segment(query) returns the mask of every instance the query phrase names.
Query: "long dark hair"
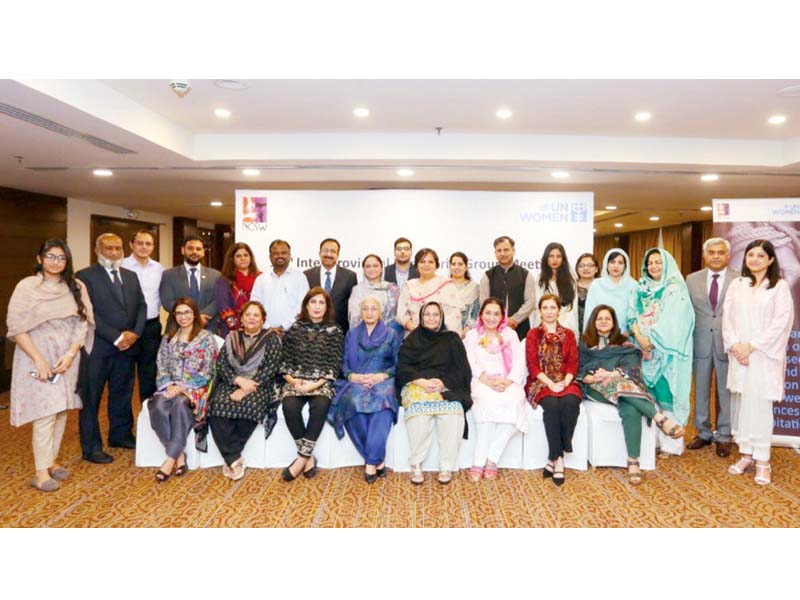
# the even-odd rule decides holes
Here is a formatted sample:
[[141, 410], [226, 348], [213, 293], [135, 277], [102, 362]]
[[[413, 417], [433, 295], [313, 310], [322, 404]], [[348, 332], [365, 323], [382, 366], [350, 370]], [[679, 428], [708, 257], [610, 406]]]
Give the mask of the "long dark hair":
[[[73, 261], [71, 252], [65, 241], [57, 238], [52, 238], [46, 240], [40, 247], [38, 253], [39, 258], [44, 262], [44, 255], [51, 249], [56, 247], [61, 249], [64, 253], [67, 259], [65, 268], [60, 275], [60, 280], [65, 283], [72, 294], [76, 303], [80, 320], [85, 321], [87, 317], [86, 314], [86, 308], [82, 299], [80, 286], [75, 277], [73, 267]], [[43, 265], [37, 262], [34, 268], [34, 273], [38, 274], [43, 273]]]
[[751, 287], [756, 286], [756, 278], [749, 269], [746, 264], [746, 256], [749, 251], [756, 247], [761, 247], [773, 262], [767, 267], [766, 277], [769, 282], [768, 289], [773, 288], [781, 278], [780, 273], [780, 268], [773, 244], [769, 240], [757, 239], [750, 242], [747, 246], [744, 252], [741, 274], [744, 277], [749, 277], [751, 281]]
[[170, 340], [180, 333], [180, 326], [177, 325], [177, 319], [175, 315], [175, 312], [179, 306], [187, 306], [192, 310], [194, 317], [191, 330], [187, 341], [191, 342], [199, 333], [203, 328], [201, 322], [201, 314], [197, 305], [193, 299], [188, 297], [180, 297], [176, 300], [170, 315], [175, 322], [176, 326], [175, 332], [169, 338]]
[[464, 276], [466, 280], [472, 280], [469, 272], [468, 263], [468, 259], [466, 255], [462, 251], [457, 251], [452, 254], [449, 259], [448, 264], [451, 263], [454, 257], [458, 257], [462, 259], [465, 265], [465, 274]]
[[609, 311], [613, 322], [613, 327], [608, 336], [609, 344], [620, 345], [628, 341], [628, 339], [620, 330], [616, 313], [613, 307], [604, 304], [600, 304], [593, 309], [581, 338], [590, 349], [598, 345], [599, 336], [596, 329], [595, 322], [600, 311], [605, 310]]
[[250, 256], [250, 263], [248, 269], [248, 273], [253, 276], [258, 275], [258, 270], [253, 252], [249, 245], [243, 242], [238, 242], [231, 245], [226, 255], [223, 267], [221, 273], [229, 282], [232, 287], [235, 282], [235, 273], [237, 270], [234, 260], [234, 255], [238, 250], [243, 249], [247, 251]]
[[321, 295], [324, 297], [326, 304], [326, 311], [322, 319], [323, 323], [333, 322], [335, 319], [335, 311], [332, 299], [328, 293], [321, 286], [317, 286], [310, 289], [302, 300], [300, 313], [297, 318], [300, 321], [304, 321], [311, 322], [311, 320], [307, 306], [311, 298], [317, 295]]
[[539, 287], [545, 290], [553, 276], [553, 270], [549, 265], [547, 259], [550, 252], [555, 249], [559, 250], [561, 254], [562, 260], [561, 264], [556, 273], [556, 281], [558, 292], [561, 302], [561, 306], [571, 306], [575, 297], [575, 282], [570, 274], [567, 256], [563, 245], [556, 242], [552, 242], [546, 246], [541, 261], [541, 267], [539, 279]]

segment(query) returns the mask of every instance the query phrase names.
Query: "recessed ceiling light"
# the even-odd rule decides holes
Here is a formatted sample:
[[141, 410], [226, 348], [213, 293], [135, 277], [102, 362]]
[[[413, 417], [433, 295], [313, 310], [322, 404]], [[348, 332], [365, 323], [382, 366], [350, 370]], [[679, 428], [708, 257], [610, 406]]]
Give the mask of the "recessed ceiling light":
[[623, 224], [621, 223], [614, 223], [614, 227], [617, 228], [622, 228], [623, 226]]
[[795, 97], [800, 96], [800, 85], [791, 85], [793, 86], [786, 87], [778, 91], [778, 95], [783, 96], [791, 97]]
[[211, 206], [222, 206], [222, 202], [221, 202], [218, 200], [212, 200], [211, 202]]
[[616, 210], [617, 208], [617, 206], [613, 205], [612, 205], [605, 206], [605, 209], [611, 211]]
[[414, 171], [412, 169], [406, 168], [402, 168], [397, 170], [397, 175], [405, 177], [409, 177], [414, 175]]
[[652, 216], [648, 218], [650, 219], [648, 220], [653, 221], [659, 221], [660, 219], [660, 217], [656, 216]]
[[640, 122], [644, 122], [650, 120], [652, 116], [650, 112], [642, 111], [644, 112], [640, 112], [635, 115], [635, 119]]
[[247, 168], [243, 169], [242, 174], [246, 176], [256, 176], [260, 175], [260, 171], [258, 169], [250, 168]]
[[705, 174], [701, 176], [701, 180], [705, 182], [711, 182], [716, 181], [720, 178], [718, 174], [708, 173], [710, 174]]
[[786, 116], [782, 115], [773, 115], [768, 119], [768, 123], [771, 125], [781, 125], [785, 123], [787, 119]]
[[507, 119], [511, 117], [513, 113], [510, 109], [505, 108], [501, 108], [496, 111], [496, 116], [501, 119]]
[[706, 212], [710, 211], [713, 209], [712, 206], [705, 205], [707, 206], [701, 206], [700, 210]]
[[221, 88], [229, 90], [234, 90], [236, 91], [245, 89], [248, 87], [248, 83], [244, 81], [231, 79], [219, 79], [215, 81], [215, 85]]
[[362, 118], [369, 117], [370, 113], [369, 109], [365, 107], [358, 107], [353, 110], [353, 114], [357, 117]]
[[225, 119], [229, 118], [231, 115], [231, 111], [227, 109], [223, 108], [218, 108], [214, 110], [214, 113], [218, 118]]
[[109, 177], [113, 175], [112, 171], [108, 169], [94, 169], [93, 171], [93, 175], [100, 177]]
[[552, 177], [560, 179], [567, 178], [569, 177], [569, 172], [565, 171], [555, 171], [551, 173]]

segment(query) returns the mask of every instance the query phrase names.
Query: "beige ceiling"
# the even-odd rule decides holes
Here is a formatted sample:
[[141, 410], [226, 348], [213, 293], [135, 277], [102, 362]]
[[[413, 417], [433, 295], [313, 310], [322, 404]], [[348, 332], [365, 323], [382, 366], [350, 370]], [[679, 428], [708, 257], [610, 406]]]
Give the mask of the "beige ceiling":
[[[116, 154], [0, 113], [0, 185], [221, 222], [233, 221], [232, 202], [235, 188], [316, 189], [415, 188], [594, 191], [597, 209], [616, 204], [617, 211], [596, 213], [598, 234], [653, 227], [649, 217], [657, 214], [664, 225], [709, 217], [698, 210], [713, 198], [800, 196], [800, 97], [778, 94], [799, 80], [688, 80], [388, 81], [250, 80], [241, 92], [222, 89], [209, 80], [195, 80], [185, 99], [173, 94], [166, 80], [0, 80], [0, 102], [134, 151], [129, 154]], [[105, 180], [91, 176], [95, 167], [113, 167], [115, 175]], [[780, 112], [789, 118], [781, 128], [767, 125], [767, 117]], [[368, 106], [372, 115], [362, 121], [351, 115], [355, 106]], [[232, 110], [232, 118], [223, 122], [212, 115], [218, 106]], [[244, 177], [240, 169], [249, 165], [262, 168], [259, 178]], [[503, 106], [514, 111], [511, 119], [501, 122], [493, 113]], [[641, 124], [632, 118], [641, 109], [653, 113], [652, 121]], [[707, 171], [721, 174], [719, 182], [703, 183], [698, 177]], [[550, 173], [557, 168], [570, 171], [568, 180], [554, 180]], [[400, 165], [415, 170], [411, 179], [397, 176]], [[226, 205], [216, 209], [208, 204], [219, 199]], [[613, 228], [614, 221], [625, 224], [621, 231]]]

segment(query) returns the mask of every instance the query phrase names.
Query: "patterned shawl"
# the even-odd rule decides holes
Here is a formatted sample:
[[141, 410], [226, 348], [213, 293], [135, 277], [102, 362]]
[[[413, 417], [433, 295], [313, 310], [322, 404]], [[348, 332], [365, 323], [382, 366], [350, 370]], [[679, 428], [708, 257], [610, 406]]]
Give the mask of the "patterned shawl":
[[[556, 331], [551, 333], [546, 330], [545, 323], [539, 324], [539, 344], [537, 356], [541, 371], [551, 380], [555, 383], [562, 381], [565, 377], [563, 362], [563, 346], [566, 340], [566, 330], [560, 323], [556, 323]], [[535, 399], [546, 384], [536, 378], [528, 390], [528, 401], [535, 408], [538, 403]]]
[[296, 321], [285, 334], [281, 364], [278, 369], [279, 373], [305, 379], [323, 379], [336, 380], [341, 367], [343, 339], [342, 331], [338, 324], [330, 322], [313, 323], [309, 321]]

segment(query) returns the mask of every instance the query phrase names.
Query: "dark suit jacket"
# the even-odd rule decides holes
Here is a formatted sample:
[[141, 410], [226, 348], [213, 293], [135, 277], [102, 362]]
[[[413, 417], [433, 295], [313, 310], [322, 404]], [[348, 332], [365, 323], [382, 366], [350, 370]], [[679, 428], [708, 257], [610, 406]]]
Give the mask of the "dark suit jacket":
[[[350, 270], [337, 265], [336, 275], [331, 290], [331, 297], [334, 304], [335, 315], [335, 319], [342, 329], [345, 334], [349, 328], [348, 315], [348, 303], [352, 289], [357, 283], [357, 277], [355, 273]], [[315, 267], [304, 271], [306, 277], [310, 288], [317, 286], [323, 287], [320, 281], [320, 267]]]
[[[136, 273], [121, 267], [119, 273], [123, 287], [124, 307], [119, 301], [114, 291], [112, 281], [106, 270], [99, 263], [79, 271], [76, 275], [86, 286], [94, 310], [95, 326], [95, 338], [91, 356], [100, 358], [119, 355], [123, 353], [113, 344], [123, 331], [132, 331], [141, 337], [144, 330], [147, 313], [146, 303]], [[134, 355], [140, 351], [138, 342], [124, 353]]]
[[[177, 299], [183, 297], [191, 297], [187, 273], [183, 263], [178, 266], [165, 271], [162, 276], [160, 287], [160, 297], [164, 310], [171, 312]], [[207, 329], [215, 332], [218, 319], [218, 313], [216, 305], [214, 292], [216, 283], [221, 274], [217, 269], [201, 266], [199, 286], [199, 298], [198, 307], [201, 313], [213, 318], [207, 323]], [[172, 331], [173, 325], [171, 316], [168, 325], [168, 331]]]
[[[393, 263], [385, 268], [384, 275], [384, 279], [388, 282], [397, 283], [396, 272], [396, 264]], [[412, 263], [409, 267], [409, 275], [408, 279], [419, 278], [419, 273], [416, 267]]]

